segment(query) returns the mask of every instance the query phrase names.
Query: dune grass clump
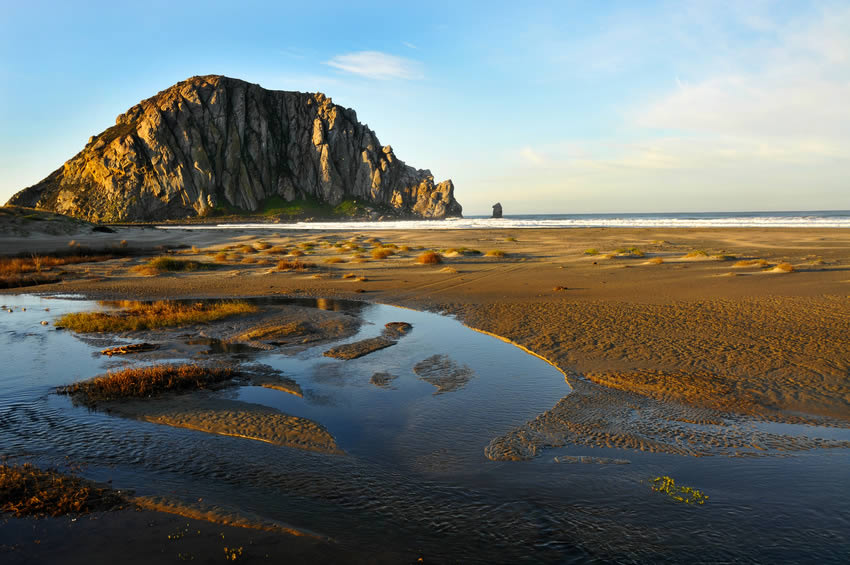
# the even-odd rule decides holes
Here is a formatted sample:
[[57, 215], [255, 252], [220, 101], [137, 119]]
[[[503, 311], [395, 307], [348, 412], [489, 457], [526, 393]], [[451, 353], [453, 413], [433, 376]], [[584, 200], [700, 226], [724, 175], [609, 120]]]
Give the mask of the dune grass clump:
[[65, 314], [56, 322], [56, 326], [82, 333], [135, 331], [208, 322], [231, 316], [256, 312], [258, 308], [245, 302], [233, 301], [226, 301], [207, 303], [185, 303], [169, 301], [160, 301], [149, 303], [128, 301], [122, 303], [123, 309], [117, 312], [86, 312]]
[[216, 266], [210, 263], [201, 262], [193, 260], [183, 259], [177, 259], [165, 256], [161, 256], [153, 259], [147, 263], [134, 267], [133, 270], [138, 272], [155, 274], [165, 272], [189, 272], [214, 269]]
[[313, 263], [305, 262], [297, 260], [291, 260], [283, 259], [278, 262], [276, 269], [279, 271], [288, 271], [292, 270], [299, 271], [303, 271], [315, 268], [317, 266]]
[[459, 248], [451, 248], [445, 251], [446, 255], [456, 256], [460, 255], [465, 256], [473, 256], [482, 255], [481, 251], [465, 247], [461, 247]]
[[646, 262], [653, 265], [657, 265], [665, 263], [664, 262], [663, 258], [659, 257], [653, 257]]
[[59, 516], [67, 514], [78, 514], [115, 508], [125, 502], [119, 493], [110, 489], [102, 488], [82, 479], [65, 475], [56, 471], [39, 469], [28, 463], [21, 465], [0, 465], [0, 513], [13, 513], [15, 517], [36, 516]]
[[324, 263], [332, 264], [336, 264], [345, 262], [345, 259], [341, 257], [337, 256], [333, 256], [325, 259], [324, 258]]
[[427, 251], [420, 254], [417, 258], [417, 262], [421, 264], [439, 264], [443, 262], [442, 256], [440, 254], [433, 251]]
[[674, 500], [687, 504], [703, 505], [709, 497], [698, 490], [691, 487], [676, 485], [674, 479], [668, 476], [655, 477], [651, 481], [651, 487], [654, 492], [662, 492]]
[[795, 269], [791, 263], [783, 262], [776, 265], [773, 270], [779, 272], [793, 272]]
[[146, 398], [169, 392], [206, 389], [211, 385], [232, 379], [235, 375], [231, 368], [209, 368], [191, 364], [183, 365], [158, 365], [111, 371], [104, 375], [85, 381], [58, 388], [59, 393], [73, 396], [87, 405], [96, 405], [97, 403], [130, 398]]
[[589, 248], [584, 251], [585, 256], [586, 255], [597, 255], [601, 252], [596, 248]]
[[619, 256], [636, 257], [640, 258], [645, 256], [645, 252], [640, 249], [636, 247], [622, 247], [616, 250]]
[[352, 279], [356, 277], [355, 273], [350, 273], [350, 272], [342, 275], [342, 278], [345, 279]]
[[384, 247], [377, 247], [372, 250], [371, 254], [372, 258], [378, 260], [382, 260], [387, 258], [395, 254], [395, 252], [392, 248]]
[[704, 258], [708, 257], [708, 253], [706, 251], [702, 250], [692, 250], [685, 255], [685, 258]]
[[515, 237], [511, 236], [507, 237], [505, 239], [506, 242], [516, 242], [517, 240]]
[[269, 249], [272, 245], [264, 241], [258, 241], [254, 243], [253, 242], [252, 246], [254, 250], [259, 251], [263, 251]]
[[290, 251], [289, 256], [296, 257], [300, 257], [305, 255], [304, 251], [298, 249], [294, 249]]
[[502, 258], [506, 256], [507, 255], [503, 250], [495, 249], [494, 250], [490, 250], [485, 253], [485, 256], [489, 257]]
[[78, 247], [74, 245], [70, 250], [45, 255], [31, 254], [27, 256], [7, 257], [0, 257], [0, 288], [11, 288], [56, 282], [63, 278], [58, 274], [46, 274], [55, 267], [86, 262], [100, 262], [109, 260], [119, 256], [127, 256], [129, 252], [119, 250], [114, 253], [106, 250], [96, 251]]
[[753, 259], [749, 260], [743, 260], [737, 261], [734, 265], [734, 267], [758, 267], [763, 268], [769, 266], [768, 260], [761, 259]]

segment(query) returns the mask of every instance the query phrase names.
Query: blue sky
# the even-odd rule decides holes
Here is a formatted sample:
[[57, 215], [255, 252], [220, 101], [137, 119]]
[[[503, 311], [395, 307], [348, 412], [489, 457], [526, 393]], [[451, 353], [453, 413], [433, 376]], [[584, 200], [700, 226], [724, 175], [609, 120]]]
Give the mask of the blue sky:
[[437, 180], [452, 178], [466, 214], [486, 213], [499, 200], [507, 213], [850, 209], [850, 2], [529, 2], [417, 2], [409, 6], [366, 2], [50, 2], [2, 0], [0, 19], [0, 201], [47, 176], [130, 106], [191, 75], [224, 74], [282, 90], [323, 91], [339, 104], [350, 107], [409, 165], [431, 169]]

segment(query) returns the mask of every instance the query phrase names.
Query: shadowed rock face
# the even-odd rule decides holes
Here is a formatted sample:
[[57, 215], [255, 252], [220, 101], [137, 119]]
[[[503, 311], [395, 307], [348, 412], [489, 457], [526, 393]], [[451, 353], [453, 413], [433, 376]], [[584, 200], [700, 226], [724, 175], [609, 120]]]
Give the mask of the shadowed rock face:
[[349, 199], [392, 215], [431, 218], [460, 216], [462, 208], [453, 195], [454, 186], [450, 180], [436, 184], [429, 170], [417, 170], [398, 159], [390, 146], [381, 146], [374, 132], [358, 122], [355, 111], [335, 105], [324, 94], [266, 90], [257, 85], [221, 76], [202, 76], [185, 80], [129, 109], [116, 119], [116, 125], [91, 138], [85, 148], [44, 180], [17, 193], [8, 203], [45, 209], [93, 221], [150, 221], [194, 217], [220, 207], [236, 208], [247, 213], [261, 211], [266, 200], [276, 196], [288, 202], [309, 198], [333, 206]]

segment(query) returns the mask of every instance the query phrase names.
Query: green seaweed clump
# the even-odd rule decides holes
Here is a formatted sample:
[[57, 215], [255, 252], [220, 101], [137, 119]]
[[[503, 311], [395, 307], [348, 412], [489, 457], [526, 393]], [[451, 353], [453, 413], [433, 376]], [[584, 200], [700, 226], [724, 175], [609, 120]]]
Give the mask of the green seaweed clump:
[[655, 477], [651, 481], [653, 491], [665, 493], [671, 498], [679, 502], [690, 504], [703, 505], [709, 497], [698, 490], [691, 487], [676, 485], [675, 480], [668, 476]]

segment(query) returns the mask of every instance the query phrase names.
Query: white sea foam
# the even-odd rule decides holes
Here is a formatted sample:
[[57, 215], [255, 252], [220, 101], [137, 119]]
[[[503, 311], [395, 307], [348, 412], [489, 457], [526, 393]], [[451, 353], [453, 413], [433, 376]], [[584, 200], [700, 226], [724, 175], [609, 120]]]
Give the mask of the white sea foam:
[[628, 215], [564, 215], [509, 217], [498, 219], [482, 217], [454, 218], [443, 220], [430, 220], [323, 222], [218, 224], [158, 226], [162, 229], [181, 229], [192, 230], [225, 229], [249, 230], [253, 229], [310, 230], [361, 230], [366, 231], [383, 230], [430, 229], [434, 230], [499, 228], [506, 229], [603, 227], [618, 228], [701, 228], [724, 227], [759, 228], [850, 228], [850, 213], [828, 213], [801, 213], [797, 215], [786, 213], [771, 215], [765, 213], [732, 215], [728, 214], [716, 215], [707, 214], [657, 215], [644, 214]]

